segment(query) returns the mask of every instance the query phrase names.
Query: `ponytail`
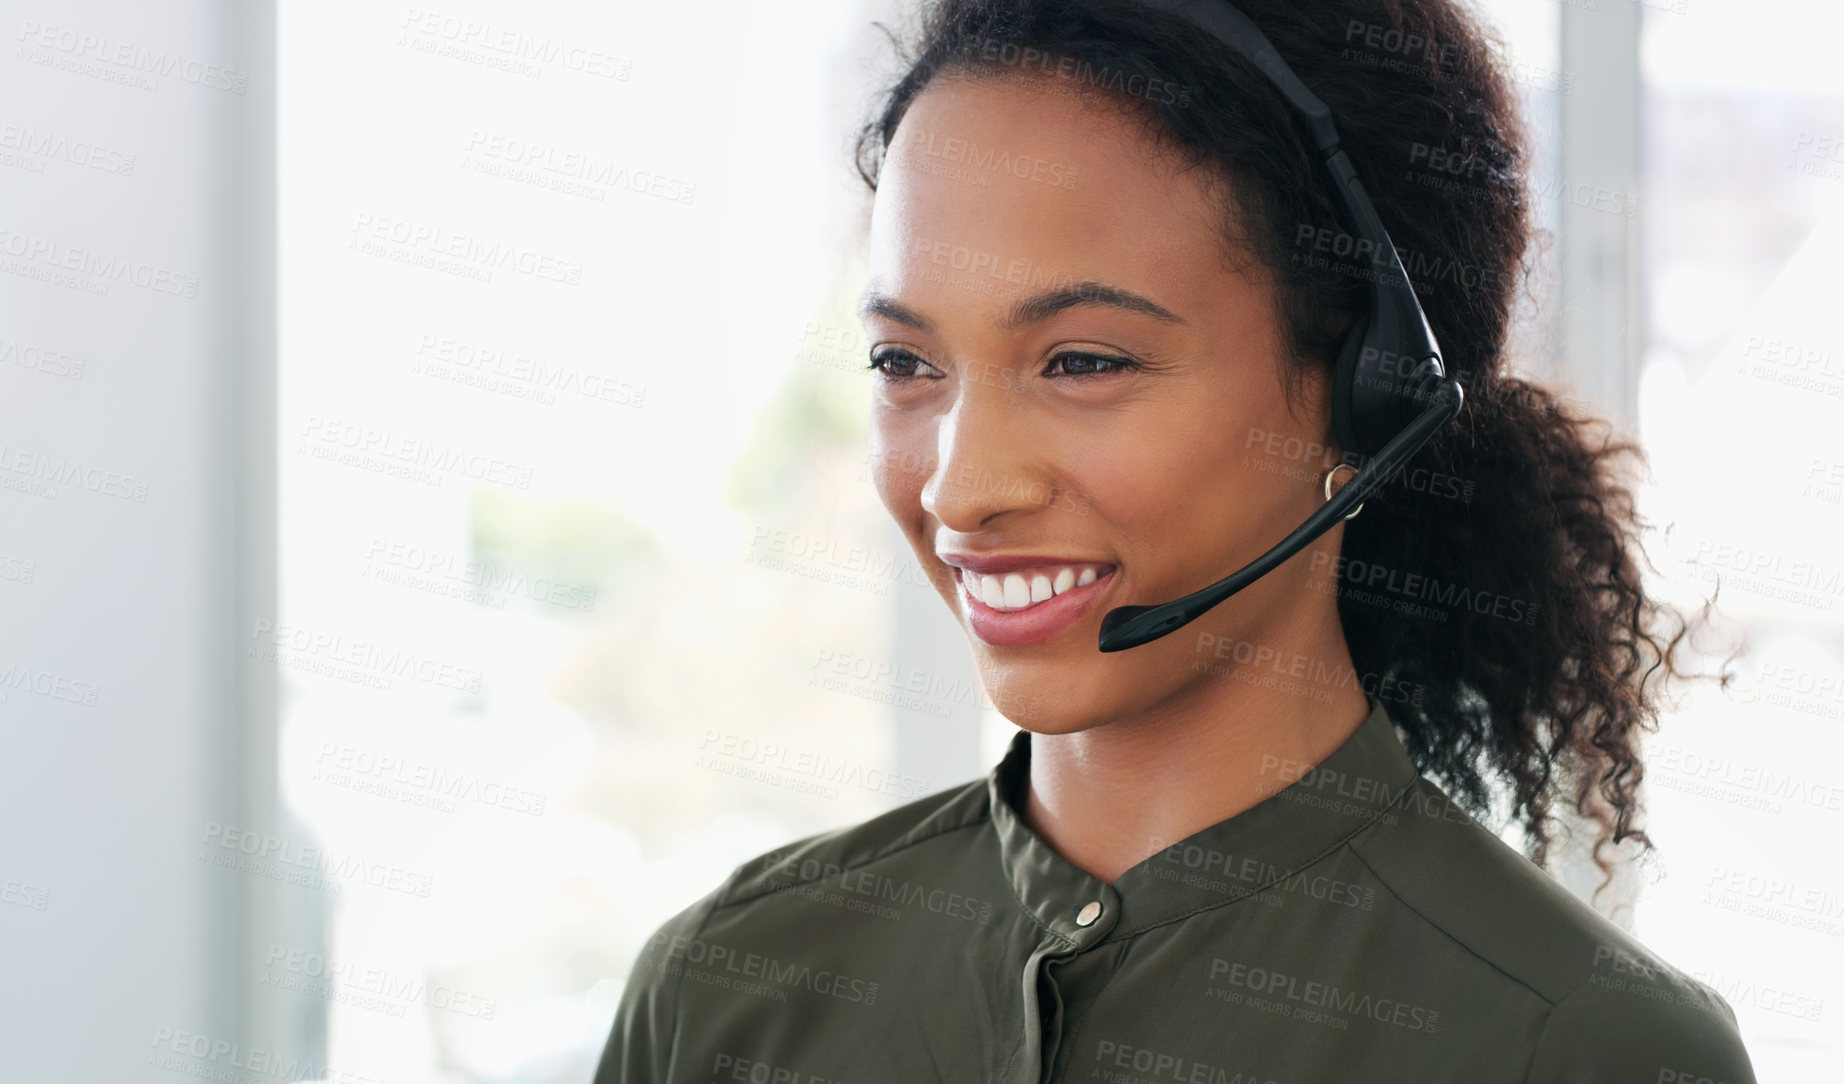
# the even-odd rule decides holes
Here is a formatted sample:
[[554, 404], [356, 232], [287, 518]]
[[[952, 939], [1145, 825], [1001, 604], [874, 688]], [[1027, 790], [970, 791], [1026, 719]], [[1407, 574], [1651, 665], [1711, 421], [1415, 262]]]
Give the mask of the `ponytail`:
[[[1691, 622], [1645, 594], [1633, 482], [1645, 461], [1640, 449], [1542, 387], [1510, 377], [1469, 398], [1467, 411], [1437, 452], [1466, 484], [1467, 499], [1400, 480], [1345, 528], [1345, 569], [1359, 568], [1372, 580], [1382, 568], [1397, 597], [1382, 601], [1350, 575], [1341, 577], [1339, 613], [1357, 669], [1392, 677], [1418, 694], [1389, 708], [1414, 762], [1471, 813], [1490, 816], [1501, 800], [1511, 821], [1523, 827], [1532, 861], [1548, 866], [1558, 800], [1601, 829], [1591, 853], [1605, 874], [1604, 848], [1630, 841], [1643, 855], [1654, 847], [1642, 826], [1640, 732], [1656, 728], [1658, 681], [1680, 671], [1681, 646]], [[1404, 595], [1419, 595], [1418, 604], [1398, 604]]]

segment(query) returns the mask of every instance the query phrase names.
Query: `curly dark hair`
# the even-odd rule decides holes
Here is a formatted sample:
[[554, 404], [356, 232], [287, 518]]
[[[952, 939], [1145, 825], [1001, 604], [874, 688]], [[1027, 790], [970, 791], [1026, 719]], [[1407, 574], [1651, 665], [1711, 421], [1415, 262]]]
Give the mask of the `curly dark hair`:
[[[1589, 853], [1609, 883], [1613, 869], [1602, 850], [1629, 840], [1643, 858], [1655, 848], [1643, 828], [1641, 730], [1655, 730], [1664, 678], [1693, 676], [1680, 654], [1694, 623], [1644, 591], [1631, 466], [1644, 467], [1644, 452], [1559, 394], [1503, 372], [1514, 305], [1536, 267], [1526, 134], [1498, 39], [1454, 0], [1242, 0], [1239, 4], [1313, 92], [1329, 106], [1346, 148], [1396, 243], [1467, 405], [1411, 463], [1465, 479], [1466, 500], [1428, 486], [1389, 483], [1345, 529], [1342, 568], [1435, 574], [1478, 595], [1523, 601], [1518, 621], [1461, 604], [1431, 620], [1340, 592], [1339, 611], [1357, 671], [1411, 684], [1425, 694], [1390, 709], [1416, 765], [1473, 815], [1491, 817], [1495, 800], [1525, 836], [1527, 857], [1548, 869], [1558, 795], [1601, 830]], [[873, 192], [896, 129], [913, 99], [938, 75], [1011, 78], [1082, 94], [1098, 106], [1135, 111], [1151, 137], [1207, 172], [1220, 203], [1226, 249], [1265, 264], [1277, 287], [1290, 400], [1313, 368], [1329, 372], [1346, 329], [1369, 301], [1362, 278], [1302, 253], [1302, 241], [1340, 236], [1340, 215], [1290, 108], [1253, 65], [1186, 20], [1127, 0], [927, 0], [913, 45], [895, 42], [905, 68], [856, 137], [855, 167]]]

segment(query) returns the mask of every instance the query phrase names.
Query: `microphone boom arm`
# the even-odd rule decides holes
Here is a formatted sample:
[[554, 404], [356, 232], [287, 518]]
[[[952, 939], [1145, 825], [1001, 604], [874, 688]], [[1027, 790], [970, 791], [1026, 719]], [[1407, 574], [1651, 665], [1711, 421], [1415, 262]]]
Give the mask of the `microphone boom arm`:
[[1151, 606], [1120, 606], [1109, 611], [1102, 620], [1099, 647], [1102, 652], [1114, 652], [1141, 645], [1182, 627], [1299, 552], [1377, 490], [1395, 470], [1407, 462], [1439, 428], [1457, 416], [1463, 404], [1464, 391], [1456, 381], [1442, 377], [1432, 390], [1430, 405], [1380, 450], [1351, 480], [1282, 541], [1238, 571], [1212, 585], [1170, 602]]

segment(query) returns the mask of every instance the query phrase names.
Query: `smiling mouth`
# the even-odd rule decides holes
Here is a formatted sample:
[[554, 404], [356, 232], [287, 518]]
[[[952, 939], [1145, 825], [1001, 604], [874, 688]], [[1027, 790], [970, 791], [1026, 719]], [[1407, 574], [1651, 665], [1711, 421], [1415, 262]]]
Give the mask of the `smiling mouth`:
[[994, 610], [1005, 612], [1021, 612], [1042, 604], [1073, 589], [1088, 585], [1115, 568], [1111, 563], [1075, 563], [1047, 565], [1001, 573], [984, 574], [965, 569], [958, 569], [958, 578], [972, 596]]

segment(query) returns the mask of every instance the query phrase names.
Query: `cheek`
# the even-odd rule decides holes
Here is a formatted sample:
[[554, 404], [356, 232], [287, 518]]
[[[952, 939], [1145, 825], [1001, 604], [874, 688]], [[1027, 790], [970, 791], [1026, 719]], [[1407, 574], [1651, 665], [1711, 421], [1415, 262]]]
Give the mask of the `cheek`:
[[900, 524], [907, 524], [920, 510], [920, 497], [921, 483], [915, 475], [891, 468], [883, 461], [875, 461], [872, 468], [871, 477], [881, 502], [889, 514]]
[[1175, 405], [1145, 410], [1128, 425], [1119, 425], [1085, 435], [1080, 452], [1064, 457], [1068, 483], [1113, 522], [1127, 525], [1164, 523], [1191, 515], [1199, 500], [1222, 488], [1224, 476], [1233, 469], [1235, 457], [1224, 427], [1227, 423], [1200, 404]]
[[1201, 486], [1208, 485], [1210, 466], [1196, 457], [1170, 454], [1165, 448], [1144, 450], [1134, 459], [1116, 459], [1104, 465], [1094, 465], [1072, 476], [1069, 482], [1093, 513], [1124, 528], [1132, 546], [1157, 549], [1159, 540], [1176, 538], [1173, 532], [1194, 519]]
[[883, 504], [900, 522], [919, 508], [921, 492], [933, 468], [931, 444], [918, 432], [889, 427], [873, 422], [868, 444], [867, 463], [869, 476]]
[[1270, 422], [1231, 395], [1199, 396], [1162, 410], [1146, 412], [1146, 421], [1092, 443], [1069, 474], [1069, 484], [1081, 491], [1096, 514], [1121, 527], [1127, 536], [1125, 559], [1141, 558], [1140, 573], [1156, 578], [1172, 561], [1171, 572], [1201, 560], [1212, 568], [1222, 554], [1284, 526], [1273, 542], [1283, 536], [1301, 483], [1287, 464], [1269, 463], [1248, 445], [1248, 436]]

